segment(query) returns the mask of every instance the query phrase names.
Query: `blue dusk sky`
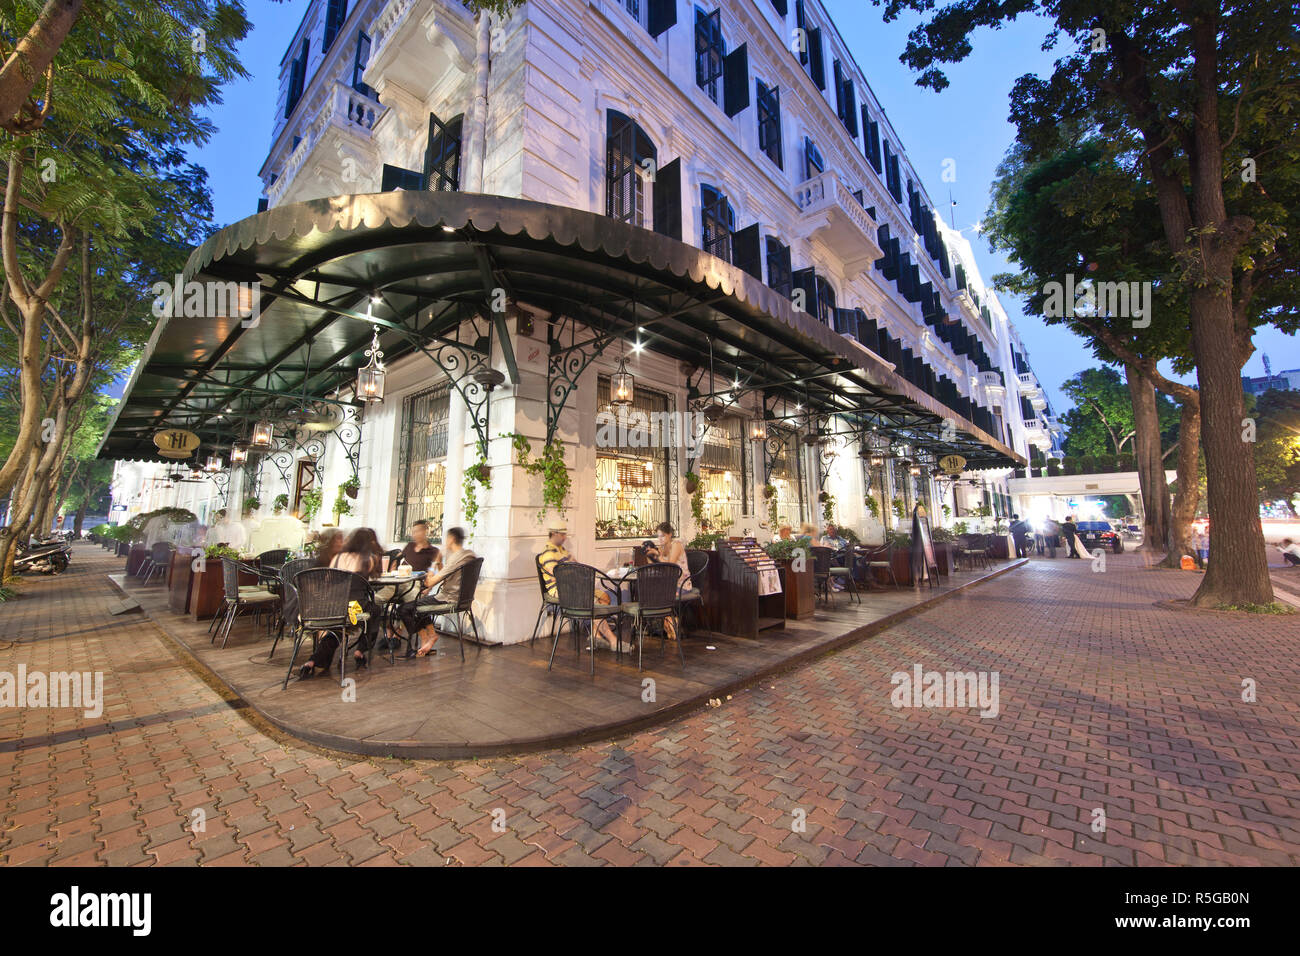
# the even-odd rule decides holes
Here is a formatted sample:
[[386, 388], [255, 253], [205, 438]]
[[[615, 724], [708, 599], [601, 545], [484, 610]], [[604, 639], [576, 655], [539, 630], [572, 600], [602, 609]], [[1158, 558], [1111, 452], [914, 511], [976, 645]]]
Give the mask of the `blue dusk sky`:
[[[912, 163], [942, 214], [951, 188], [955, 223], [970, 238], [988, 206], [990, 182], [1015, 133], [1008, 120], [1010, 87], [1021, 74], [1050, 72], [1053, 57], [1039, 48], [1045, 32], [1041, 22], [1026, 19], [999, 31], [983, 30], [973, 38], [974, 53], [966, 62], [947, 69], [951, 85], [941, 94], [915, 86], [915, 75], [898, 60], [916, 17], [885, 24], [880, 9], [861, 0], [824, 0], [836, 25], [898, 133]], [[227, 224], [253, 214], [262, 188], [257, 175], [269, 146], [277, 95], [279, 62], [308, 3], [304, 0], [248, 0], [246, 5], [253, 28], [238, 50], [250, 78], [225, 87], [222, 103], [209, 114], [218, 129], [206, 145], [193, 151], [193, 159], [208, 170], [217, 224]], [[1059, 416], [1070, 406], [1058, 387], [1073, 374], [1096, 363], [1082, 341], [1063, 329], [1047, 327], [1036, 317], [1024, 316], [1021, 300], [1003, 294], [1002, 301], [1029, 352], [1030, 361]], [[1263, 375], [1261, 353], [1269, 354], [1274, 371], [1300, 367], [1300, 353], [1293, 339], [1269, 327], [1255, 335], [1256, 350], [1243, 374]], [[1012, 267], [977, 237], [972, 242], [984, 279]], [[945, 183], [940, 175], [946, 159], [956, 160], [956, 182]]]

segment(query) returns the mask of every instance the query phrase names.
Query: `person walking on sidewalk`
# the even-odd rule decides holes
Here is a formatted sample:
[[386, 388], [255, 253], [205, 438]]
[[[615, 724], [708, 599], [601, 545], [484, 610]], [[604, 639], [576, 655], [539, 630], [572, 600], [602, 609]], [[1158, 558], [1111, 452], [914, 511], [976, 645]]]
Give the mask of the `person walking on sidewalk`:
[[1072, 516], [1067, 516], [1067, 520], [1060, 525], [1060, 531], [1067, 554], [1071, 558], [1078, 558], [1076, 541], [1077, 531], [1077, 527]]

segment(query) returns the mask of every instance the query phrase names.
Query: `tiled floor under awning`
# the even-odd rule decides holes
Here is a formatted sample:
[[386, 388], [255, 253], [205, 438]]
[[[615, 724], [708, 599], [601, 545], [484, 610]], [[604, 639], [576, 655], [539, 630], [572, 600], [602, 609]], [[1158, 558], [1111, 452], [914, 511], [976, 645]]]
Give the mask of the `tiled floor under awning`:
[[[611, 653], [598, 650], [594, 677], [589, 672], [589, 656], [576, 653], [571, 637], [562, 637], [552, 672], [547, 671], [550, 641], [490, 648], [468, 644], [463, 665], [454, 638], [442, 637], [437, 658], [388, 663], [387, 655], [376, 653], [369, 668], [356, 675], [355, 701], [345, 701], [336, 673], [281, 687], [290, 654], [288, 642], [282, 640], [272, 661], [267, 660], [270, 642], [261, 626], [241, 617], [225, 650], [209, 643], [208, 622], [196, 622], [167, 608], [166, 587], [110, 574], [114, 586], [137, 599], [148, 617], [205, 669], [271, 723], [294, 736], [323, 747], [353, 753], [414, 758], [461, 758], [519, 753], [614, 737], [680, 717], [742, 686], [878, 632], [936, 602], [1027, 562], [999, 561], [986, 571], [962, 571], [934, 589], [893, 589], [865, 592], [860, 606], [839, 593], [830, 608], [819, 603], [815, 618], [787, 622], [784, 631], [766, 632], [756, 640], [700, 634], [686, 639], [684, 670], [671, 644], [661, 658], [658, 638], [647, 641], [645, 671], [638, 671], [634, 657], [618, 664]], [[654, 679], [654, 702], [643, 701], [645, 677]]]

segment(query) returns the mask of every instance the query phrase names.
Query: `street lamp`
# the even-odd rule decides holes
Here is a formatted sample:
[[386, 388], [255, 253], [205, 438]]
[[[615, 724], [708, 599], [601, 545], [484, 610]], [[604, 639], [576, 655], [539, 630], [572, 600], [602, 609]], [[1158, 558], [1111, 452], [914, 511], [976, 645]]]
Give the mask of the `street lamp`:
[[767, 429], [765, 420], [761, 418], [755, 418], [750, 420], [749, 425], [749, 437], [752, 442], [764, 442], [767, 438]]
[[249, 442], [242, 440], [237, 440], [232, 444], [231, 455], [231, 464], [241, 464], [247, 462], [249, 447]]
[[356, 392], [358, 398], [367, 403], [378, 403], [383, 401], [385, 388], [386, 371], [382, 363], [383, 353], [380, 347], [378, 326], [374, 325], [371, 347], [365, 351], [368, 361], [366, 365], [358, 369]]
[[220, 456], [216, 454], [213, 454], [208, 456], [203, 470], [209, 473], [216, 473], [222, 471], [222, 462]]

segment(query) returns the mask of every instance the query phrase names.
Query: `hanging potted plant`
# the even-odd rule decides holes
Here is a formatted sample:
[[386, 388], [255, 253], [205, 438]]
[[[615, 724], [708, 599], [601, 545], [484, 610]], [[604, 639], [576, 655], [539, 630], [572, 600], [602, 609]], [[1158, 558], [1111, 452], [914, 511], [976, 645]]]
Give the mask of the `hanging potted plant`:
[[313, 489], [304, 493], [300, 500], [300, 517], [303, 522], [309, 524], [314, 520], [323, 504], [323, 496], [320, 489]]
[[360, 486], [358, 477], [354, 475], [348, 479], [340, 486], [340, 490], [350, 499], [356, 500]]
[[684, 477], [687, 494], [695, 495], [700, 486], [700, 480], [698, 475], [691, 471], [687, 471]]
[[487, 450], [485, 442], [481, 441], [476, 444], [479, 460], [465, 469], [462, 485], [462, 505], [465, 521], [472, 529], [476, 524], [477, 513], [479, 509], [478, 490], [477, 486], [481, 485], [485, 490], [491, 488], [491, 470], [487, 462]]
[[342, 517], [349, 515], [353, 513], [353, 509], [346, 492], [346, 485], [341, 485], [338, 489], [333, 507], [333, 511], [335, 516], [335, 523], [340, 525]]
[[277, 515], [283, 514], [287, 509], [289, 501], [289, 497], [287, 493], [283, 493], [274, 498], [273, 509], [273, 513]]

